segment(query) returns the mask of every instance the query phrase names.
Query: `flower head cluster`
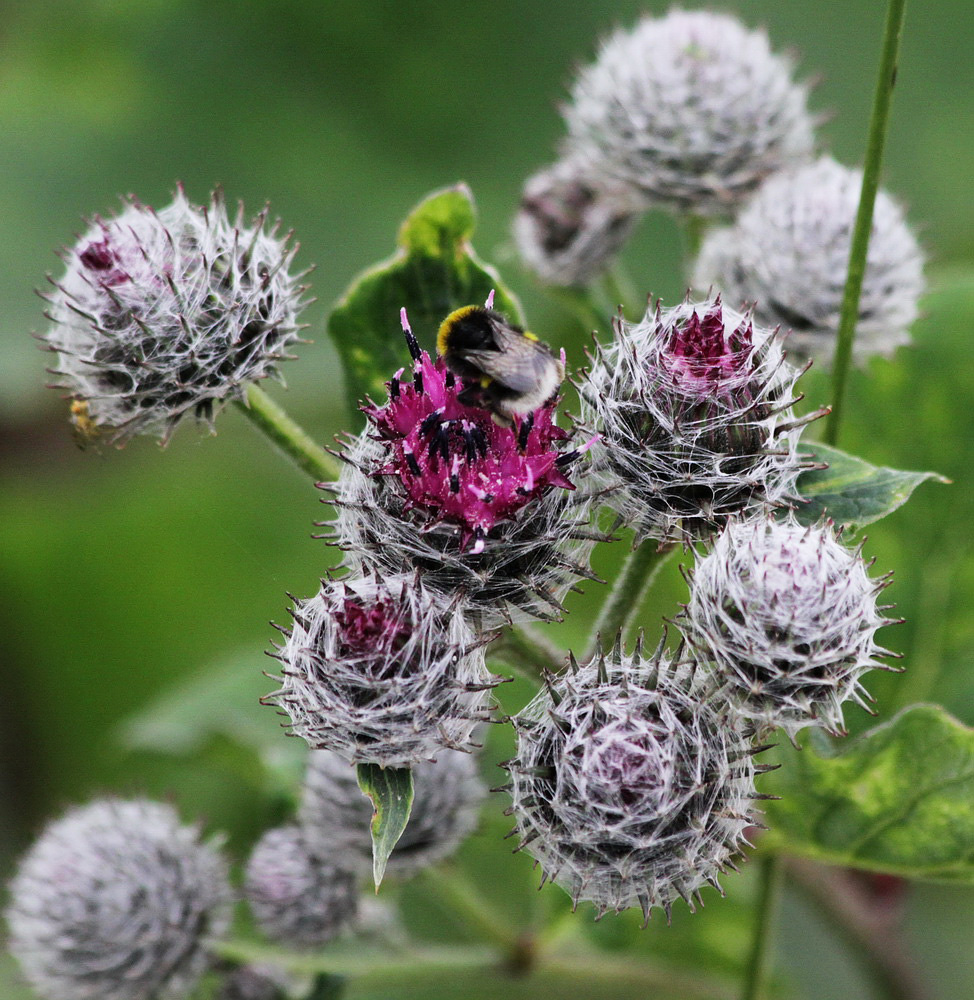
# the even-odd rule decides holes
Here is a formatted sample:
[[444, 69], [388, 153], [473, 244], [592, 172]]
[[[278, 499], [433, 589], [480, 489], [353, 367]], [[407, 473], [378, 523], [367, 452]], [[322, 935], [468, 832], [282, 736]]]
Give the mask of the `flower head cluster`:
[[458, 401], [464, 386], [439, 358], [435, 361], [419, 349], [406, 325], [407, 339], [414, 356], [411, 379], [403, 379], [401, 371], [388, 382], [389, 399], [384, 406], [371, 404], [364, 408], [370, 424], [343, 455], [348, 464], [335, 490], [339, 513], [333, 531], [350, 564], [376, 565], [394, 574], [418, 568], [428, 589], [449, 596], [462, 591], [468, 608], [479, 613], [485, 626], [504, 620], [505, 604], [542, 618], [556, 617], [563, 595], [579, 575], [590, 575], [580, 561], [588, 558], [588, 503], [584, 497], [575, 497], [567, 471], [583, 450], [566, 447], [568, 434], [554, 423], [555, 400], [524, 416], [515, 414], [509, 427], [494, 422], [490, 410]]
[[181, 825], [172, 807], [143, 800], [124, 801], [107, 799], [76, 808], [48, 826], [21, 863], [10, 888], [11, 900], [7, 913], [11, 949], [33, 987], [48, 1000], [176, 1000], [191, 992], [208, 964], [206, 940], [219, 937], [229, 928], [231, 895], [226, 864], [212, 847], [200, 843], [198, 830]]
[[273, 374], [299, 333], [298, 316], [305, 287], [288, 270], [296, 250], [265, 227], [266, 211], [245, 227], [241, 212], [232, 224], [218, 192], [206, 208], [193, 207], [180, 189], [172, 203], [158, 213], [132, 199], [116, 219], [97, 220], [66, 255], [67, 271], [48, 297], [52, 327], [43, 339], [58, 356], [58, 384], [72, 395], [74, 420], [85, 434], [107, 432], [120, 443], [139, 433], [150, 433], [166, 439], [187, 412], [209, 421], [215, 404], [242, 397], [244, 384]]
[[572, 99], [564, 111], [569, 132], [567, 152], [586, 165], [588, 172], [641, 194], [645, 202], [699, 215], [725, 214], [767, 176], [787, 165], [809, 158], [813, 145], [813, 122], [807, 110], [807, 86], [793, 82], [791, 60], [771, 53], [765, 32], [748, 30], [732, 17], [711, 12], [674, 10], [662, 18], [643, 18], [632, 31], [619, 30], [604, 42], [596, 62], [580, 71], [572, 90]]
[[291, 992], [289, 978], [274, 966], [263, 964], [240, 966], [230, 971], [224, 978], [215, 1000], [287, 1000]]
[[[472, 754], [442, 749], [434, 761], [422, 761], [412, 768], [414, 797], [408, 824], [389, 858], [387, 873], [400, 878], [406, 878], [448, 857], [475, 827], [486, 789], [478, 777], [477, 758]], [[299, 816], [307, 842], [319, 853], [337, 852], [364, 874], [372, 869], [370, 824], [373, 808], [358, 786], [355, 769], [337, 755], [327, 751], [314, 751], [309, 755]]]
[[[730, 303], [753, 302], [756, 321], [790, 330], [785, 346], [798, 357], [830, 359], [834, 351], [853, 231], [863, 175], [825, 157], [812, 164], [774, 176], [760, 188], [730, 227], [713, 231], [706, 237], [695, 266], [694, 284], [698, 288], [716, 287]], [[889, 357], [898, 346], [909, 342], [908, 330], [918, 315], [918, 302], [924, 287], [922, 253], [899, 205], [884, 191], [877, 193], [856, 329], [855, 352], [860, 361], [873, 353]]]
[[602, 435], [602, 446], [593, 458], [592, 473], [608, 490], [605, 500], [640, 537], [686, 541], [717, 529], [729, 514], [751, 512], [787, 501], [803, 465], [796, 450], [802, 422], [785, 421], [799, 373], [786, 364], [773, 332], [754, 327], [750, 318], [723, 307], [719, 298], [699, 305], [686, 302], [674, 308], [650, 310], [638, 325], [615, 320], [616, 339], [609, 348], [598, 347], [591, 371], [578, 387], [582, 401], [582, 420]]
[[345, 859], [335, 850], [322, 855], [311, 849], [304, 831], [299, 826], [286, 826], [268, 830], [256, 845], [247, 864], [245, 879], [245, 894], [258, 926], [269, 939], [306, 948], [316, 948], [334, 938], [355, 916], [358, 898], [356, 872], [344, 865]]
[[429, 593], [416, 576], [381, 579], [377, 576], [323, 582], [316, 597], [294, 603], [292, 629], [282, 629], [287, 641], [276, 655], [282, 665], [279, 689], [266, 698], [290, 716], [290, 730], [315, 749], [331, 749], [348, 761], [400, 767], [436, 757], [443, 747], [468, 749], [475, 725], [489, 716], [489, 689], [498, 682], [486, 669], [482, 641], [476, 639], [464, 620], [462, 607]]
[[631, 235], [640, 214], [640, 206], [629, 196], [591, 178], [573, 158], [560, 161], [531, 177], [525, 184], [518, 213], [514, 221], [514, 236], [519, 253], [526, 266], [545, 282], [560, 286], [584, 285], [602, 272]]
[[851, 698], [864, 706], [861, 679], [866, 670], [882, 666], [875, 657], [887, 654], [874, 640], [877, 629], [888, 622], [875, 600], [890, 579], [871, 580], [859, 550], [849, 550], [838, 541], [830, 525], [803, 527], [790, 518], [783, 521], [756, 519], [730, 522], [692, 573], [690, 600], [680, 625], [701, 659], [713, 662], [724, 696], [738, 714], [760, 727], [782, 727], [790, 736], [805, 725], [816, 724], [835, 734], [843, 730], [842, 704]]
[[541, 864], [546, 876], [566, 889], [574, 899], [592, 901], [600, 913], [639, 905], [647, 918], [655, 906], [669, 912], [672, 901], [679, 896], [689, 902], [705, 883], [719, 888], [718, 876], [741, 850], [746, 827], [754, 822], [749, 801], [755, 796], [753, 750], [747, 733], [716, 710], [701, 672], [692, 664], [671, 660], [659, 651], [645, 658], [639, 645], [627, 656], [618, 642], [609, 657], [600, 653], [588, 664], [553, 680], [514, 721], [518, 736], [517, 757], [510, 762], [512, 806], [521, 843]]

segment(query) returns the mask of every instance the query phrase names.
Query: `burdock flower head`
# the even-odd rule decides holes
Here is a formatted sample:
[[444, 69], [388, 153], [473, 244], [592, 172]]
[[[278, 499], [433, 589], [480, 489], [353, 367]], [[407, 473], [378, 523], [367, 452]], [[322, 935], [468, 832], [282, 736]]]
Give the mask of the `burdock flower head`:
[[719, 298], [697, 305], [686, 302], [674, 308], [649, 310], [639, 324], [629, 324], [620, 317], [614, 323], [616, 338], [608, 348], [598, 347], [590, 373], [579, 385], [583, 422], [602, 435], [602, 445], [594, 455], [592, 473], [608, 490], [604, 501], [643, 538], [685, 542], [717, 529], [730, 514], [758, 510], [788, 501], [803, 465], [796, 451], [802, 423], [787, 417], [799, 373], [786, 364], [773, 332], [754, 326], [750, 317], [725, 308]]
[[[705, 239], [695, 266], [694, 283], [698, 289], [718, 288], [727, 302], [753, 302], [756, 321], [789, 330], [785, 343], [790, 355], [829, 361], [834, 353], [854, 223], [862, 185], [862, 174], [825, 157], [814, 163], [770, 178], [746, 205], [732, 226], [711, 232]], [[918, 316], [918, 302], [924, 288], [922, 253], [899, 205], [882, 190], [877, 195], [856, 327], [855, 356], [860, 361], [873, 354], [890, 356], [897, 347], [909, 342], [909, 328]]]
[[570, 158], [561, 161], [529, 178], [525, 185], [513, 228], [517, 248], [526, 266], [545, 282], [560, 286], [574, 286], [588, 283], [606, 268], [631, 234], [639, 217], [641, 207], [632, 197], [587, 175], [576, 159]]
[[191, 205], [180, 188], [172, 204], [158, 212], [132, 199], [117, 218], [96, 221], [65, 255], [67, 271], [47, 297], [52, 327], [43, 339], [58, 356], [57, 384], [71, 394], [73, 420], [84, 434], [108, 433], [112, 441], [123, 442], [137, 434], [155, 434], [166, 440], [187, 412], [209, 421], [215, 405], [243, 396], [245, 384], [274, 374], [300, 330], [297, 320], [305, 287], [288, 270], [296, 249], [265, 228], [266, 210], [245, 226], [241, 209], [234, 223], [229, 222], [221, 194], [216, 193], [204, 209]]
[[[414, 796], [409, 821], [389, 859], [387, 875], [406, 878], [448, 857], [475, 828], [486, 789], [478, 776], [477, 757], [473, 754], [441, 749], [435, 761], [420, 762], [412, 768]], [[372, 872], [372, 847], [370, 829], [372, 805], [359, 788], [354, 767], [330, 751], [312, 751], [309, 756], [299, 816], [307, 841], [320, 854], [337, 852], [364, 875]]]
[[499, 425], [489, 409], [459, 402], [465, 384], [447, 368], [442, 358], [433, 359], [415, 343], [403, 311], [402, 320], [413, 357], [411, 378], [399, 371], [387, 384], [389, 401], [364, 407], [369, 424], [343, 456], [348, 465], [334, 490], [338, 515], [332, 531], [351, 564], [376, 565], [393, 573], [419, 569], [426, 589], [445, 595], [463, 594], [467, 609], [480, 617], [483, 627], [499, 624], [512, 608], [543, 618], [557, 617], [563, 595], [579, 575], [590, 575], [583, 564], [591, 545], [587, 498], [574, 496], [568, 470], [588, 446], [568, 448], [568, 433], [555, 425], [555, 399], [526, 415], [512, 414], [510, 426]]
[[212, 847], [201, 843], [196, 828], [182, 826], [172, 807], [143, 800], [124, 801], [107, 799], [76, 808], [49, 826], [22, 861], [10, 888], [11, 901], [6, 914], [10, 931], [10, 948], [33, 987], [48, 1000], [178, 1000], [190, 994], [208, 965], [207, 940], [220, 938], [229, 928], [232, 895], [225, 863]]
[[781, 727], [791, 736], [806, 725], [817, 725], [836, 734], [843, 728], [842, 704], [851, 698], [866, 707], [861, 679], [866, 670], [884, 666], [875, 657], [889, 654], [874, 642], [877, 628], [889, 623], [876, 599], [890, 578], [871, 579], [860, 552], [841, 545], [829, 524], [806, 528], [791, 520], [756, 519], [730, 522], [692, 572], [690, 601], [681, 618], [682, 631], [702, 660], [712, 661], [725, 696], [738, 714], [759, 727]]
[[337, 850], [320, 855], [310, 848], [304, 831], [299, 826], [286, 826], [268, 830], [256, 845], [247, 864], [245, 879], [245, 894], [260, 931], [272, 940], [305, 948], [315, 948], [328, 942], [353, 920], [357, 911], [357, 880], [355, 872], [343, 864], [345, 860]]
[[436, 757], [443, 748], [470, 749], [474, 727], [489, 717], [489, 689], [499, 681], [486, 670], [483, 645], [466, 623], [463, 606], [428, 592], [417, 575], [382, 578], [376, 576], [322, 582], [320, 592], [312, 599], [296, 601], [292, 613], [293, 627], [282, 630], [287, 642], [274, 654], [281, 663], [280, 688], [264, 700], [279, 706], [290, 718], [290, 732], [305, 739], [313, 749], [331, 749], [349, 762], [401, 767]]
[[652, 908], [661, 906], [668, 916], [673, 899], [681, 897], [693, 906], [693, 896], [707, 883], [719, 890], [718, 877], [745, 845], [745, 829], [754, 822], [751, 808], [756, 770], [749, 732], [724, 716], [710, 697], [703, 671], [658, 652], [646, 658], [639, 645], [627, 656], [618, 642], [608, 657], [600, 653], [588, 664], [552, 680], [515, 721], [518, 738], [516, 758], [510, 762], [512, 809], [522, 846], [541, 863], [545, 876], [565, 888], [575, 901], [592, 901], [599, 913], [639, 906], [647, 919]]
[[726, 214], [769, 174], [810, 156], [813, 145], [813, 122], [807, 110], [807, 86], [793, 82], [791, 60], [771, 53], [765, 32], [748, 30], [731, 16], [704, 11], [673, 11], [661, 18], [643, 18], [632, 31], [618, 31], [603, 43], [597, 61], [580, 72], [564, 112], [569, 131], [567, 150], [586, 164], [588, 172], [639, 192], [647, 202], [696, 215]]

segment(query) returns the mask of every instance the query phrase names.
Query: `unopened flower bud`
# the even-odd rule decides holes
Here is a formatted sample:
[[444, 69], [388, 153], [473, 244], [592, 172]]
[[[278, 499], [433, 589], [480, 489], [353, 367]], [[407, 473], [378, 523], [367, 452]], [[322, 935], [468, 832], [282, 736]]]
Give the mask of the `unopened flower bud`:
[[255, 847], [246, 866], [245, 894], [260, 930], [272, 940], [302, 948], [315, 948], [331, 940], [354, 918], [357, 908], [357, 880], [355, 872], [346, 866], [340, 852], [316, 853], [309, 846], [303, 830], [297, 826], [286, 826], [267, 831]]
[[[412, 767], [414, 797], [408, 824], [389, 858], [387, 875], [406, 878], [448, 857], [475, 828], [485, 789], [478, 776], [477, 758], [472, 754], [442, 749], [434, 761], [420, 762]], [[307, 840], [320, 853], [337, 851], [364, 874], [371, 873], [372, 851], [370, 828], [372, 805], [358, 787], [355, 768], [330, 751], [312, 751], [309, 756], [299, 816]]]
[[299, 334], [298, 318], [304, 286], [288, 270], [296, 250], [265, 227], [266, 210], [245, 226], [241, 211], [231, 224], [219, 192], [204, 209], [191, 205], [180, 188], [171, 204], [158, 213], [132, 199], [117, 218], [96, 221], [65, 255], [67, 270], [48, 297], [51, 328], [43, 339], [58, 356], [57, 384], [71, 394], [73, 420], [84, 435], [103, 433], [122, 443], [137, 434], [154, 434], [166, 441], [181, 418], [188, 413], [210, 422], [215, 405], [243, 397], [245, 384], [277, 373], [277, 366]]
[[543, 281], [560, 286], [574, 286], [587, 284], [606, 268], [631, 234], [640, 215], [640, 206], [633, 204], [633, 199], [602, 185], [588, 177], [573, 159], [561, 161], [529, 178], [525, 185], [519, 209], [514, 221], [514, 236], [519, 253], [526, 266]]
[[178, 1000], [190, 994], [208, 965], [207, 941], [221, 937], [229, 928], [232, 896], [226, 864], [213, 847], [200, 843], [198, 829], [181, 825], [175, 811], [168, 806], [143, 800], [128, 801], [106, 799], [73, 809], [49, 826], [23, 859], [10, 887], [11, 900], [6, 914], [10, 932], [9, 945], [31, 985], [47, 1000]]
[[768, 175], [811, 156], [814, 124], [807, 110], [807, 86], [793, 82], [791, 59], [771, 53], [766, 33], [749, 30], [731, 16], [711, 12], [674, 10], [662, 18], [643, 18], [632, 31], [619, 30], [603, 43], [596, 62], [581, 71], [572, 89], [572, 100], [563, 110], [569, 130], [567, 152], [583, 163], [590, 174], [639, 193], [647, 202], [694, 215], [726, 214]]
[[817, 725], [837, 735], [843, 730], [842, 704], [851, 698], [867, 708], [861, 678], [868, 670], [884, 666], [875, 658], [888, 653], [874, 642], [877, 629], [888, 623], [876, 599], [890, 578], [871, 579], [860, 550], [850, 550], [840, 543], [830, 525], [805, 527], [791, 520], [755, 519], [729, 522], [709, 553], [696, 564], [692, 574], [690, 600], [680, 622], [684, 634], [702, 660], [712, 661], [725, 697], [739, 714], [757, 727], [781, 727], [791, 736], [806, 725]]
[[749, 731], [726, 717], [710, 697], [704, 671], [659, 652], [646, 658], [639, 644], [630, 656], [617, 644], [608, 656], [600, 652], [589, 664], [556, 677], [514, 721], [518, 736], [517, 757], [510, 762], [512, 807], [522, 847], [540, 862], [545, 876], [570, 892], [574, 902], [590, 900], [599, 913], [639, 906], [647, 919], [652, 908], [660, 907], [669, 915], [672, 901], [680, 896], [693, 908], [693, 898], [706, 883], [719, 889], [718, 878], [746, 843], [744, 830], [753, 823], [754, 763]]
[[489, 719], [490, 689], [499, 681], [486, 670], [483, 644], [466, 625], [464, 608], [458, 600], [450, 602], [426, 590], [418, 576], [351, 578], [323, 582], [317, 597], [295, 602], [292, 628], [282, 629], [287, 641], [275, 656], [282, 663], [280, 688], [265, 700], [279, 706], [290, 718], [290, 732], [305, 739], [312, 748], [333, 750], [349, 762], [401, 767], [435, 758], [443, 748], [468, 749], [477, 723]]
[[603, 500], [642, 538], [685, 542], [717, 529], [730, 514], [757, 511], [789, 501], [803, 464], [796, 449], [803, 422], [789, 414], [799, 373], [786, 364], [773, 332], [753, 325], [750, 317], [726, 308], [718, 299], [697, 305], [687, 302], [670, 309], [650, 309], [637, 325], [617, 318], [613, 344], [598, 348], [589, 374], [579, 385], [582, 421], [602, 436], [601, 446], [594, 454], [590, 473], [607, 491]]
[[[746, 205], [732, 226], [710, 232], [703, 242], [695, 267], [694, 286], [702, 291], [713, 286], [730, 304], [753, 303], [755, 321], [789, 331], [783, 342], [790, 357], [830, 360], [834, 353], [854, 225], [861, 191], [862, 174], [825, 157], [810, 165], [770, 177]], [[909, 342], [909, 328], [918, 316], [918, 302], [924, 288], [922, 253], [899, 205], [884, 191], [877, 192], [856, 328], [854, 355], [859, 362], [874, 354], [890, 356], [897, 347]]]

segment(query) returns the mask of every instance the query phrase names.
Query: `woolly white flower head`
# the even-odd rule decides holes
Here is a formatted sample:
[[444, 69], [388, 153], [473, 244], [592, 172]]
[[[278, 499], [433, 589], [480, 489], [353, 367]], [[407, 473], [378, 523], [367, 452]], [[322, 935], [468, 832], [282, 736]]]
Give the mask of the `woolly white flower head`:
[[686, 302], [671, 309], [649, 309], [640, 324], [629, 324], [620, 317], [614, 321], [615, 339], [609, 347], [598, 346], [591, 370], [578, 386], [582, 404], [581, 421], [601, 435], [600, 448], [593, 452], [591, 474], [607, 491], [604, 501], [643, 538], [685, 542], [714, 530], [732, 513], [754, 511], [788, 502], [803, 464], [796, 449], [803, 422], [788, 418], [799, 373], [786, 364], [773, 332], [752, 325], [750, 316], [723, 307], [719, 298], [702, 304]]
[[517, 248], [526, 266], [545, 282], [560, 286], [585, 285], [604, 270], [632, 233], [639, 216], [641, 206], [634, 204], [632, 197], [611, 189], [588, 176], [575, 159], [564, 159], [529, 178], [525, 185], [513, 228]]
[[877, 595], [889, 582], [889, 577], [871, 579], [860, 550], [850, 550], [839, 542], [830, 524], [804, 527], [790, 518], [780, 521], [762, 518], [729, 522], [708, 553], [692, 570], [690, 601], [681, 618], [681, 629], [702, 660], [712, 661], [725, 696], [741, 716], [760, 727], [781, 727], [791, 736], [806, 725], [818, 725], [838, 735], [843, 727], [842, 704], [851, 698], [866, 707], [861, 679], [867, 670], [883, 666], [875, 657], [889, 654], [874, 642], [877, 629], [888, 622], [877, 605]]
[[10, 932], [9, 946], [31, 984], [47, 1000], [180, 1000], [191, 992], [208, 965], [207, 940], [221, 937], [229, 928], [232, 898], [226, 864], [212, 847], [200, 843], [198, 829], [181, 825], [175, 809], [145, 800], [128, 801], [105, 799], [76, 808], [49, 825], [24, 858], [10, 887], [11, 900], [6, 914]]
[[807, 86], [793, 82], [791, 59], [771, 53], [766, 33], [749, 30], [731, 16], [709, 12], [674, 10], [662, 18], [643, 18], [632, 31], [619, 30], [603, 43], [596, 62], [580, 71], [564, 113], [569, 131], [567, 150], [586, 164], [588, 172], [640, 192], [647, 202], [698, 215], [726, 214], [769, 174], [810, 156], [813, 145], [813, 122], [807, 110]]
[[[472, 754], [441, 749], [435, 761], [423, 761], [412, 767], [414, 798], [408, 824], [389, 858], [387, 875], [406, 878], [450, 856], [475, 827], [486, 789], [478, 777], [477, 758]], [[372, 806], [358, 786], [355, 769], [336, 754], [323, 750], [309, 753], [299, 816], [306, 838], [317, 853], [337, 852], [364, 875], [372, 872], [372, 849], [370, 829]]]
[[273, 374], [301, 329], [297, 322], [304, 286], [288, 270], [296, 250], [265, 227], [266, 210], [245, 227], [241, 210], [231, 225], [219, 191], [205, 209], [191, 205], [181, 188], [170, 205], [158, 212], [131, 199], [116, 219], [98, 219], [66, 254], [67, 272], [47, 297], [52, 327], [43, 339], [58, 356], [58, 384], [72, 395], [74, 420], [83, 433], [110, 432], [112, 440], [122, 442], [139, 433], [155, 434], [166, 440], [187, 412], [210, 421], [214, 405], [243, 396], [244, 384]]
[[400, 767], [435, 758], [442, 748], [469, 749], [475, 725], [490, 716], [489, 690], [499, 682], [486, 670], [482, 639], [477, 639], [465, 621], [465, 610], [458, 600], [449, 603], [426, 590], [417, 576], [381, 579], [377, 576], [323, 581], [316, 597], [294, 602], [292, 629], [281, 629], [287, 640], [275, 656], [282, 664], [280, 688], [264, 700], [277, 705], [290, 717], [290, 732], [305, 739], [312, 748], [333, 750], [350, 762]]
[[269, 939], [306, 948], [315, 948], [331, 940], [356, 916], [358, 898], [356, 873], [345, 865], [341, 853], [333, 850], [323, 855], [311, 850], [304, 831], [295, 825], [271, 829], [264, 834], [252, 851], [245, 873], [245, 894], [259, 928]]
[[[714, 288], [722, 291], [725, 301], [754, 303], [755, 321], [789, 331], [784, 342], [790, 356], [830, 361], [834, 353], [853, 229], [860, 196], [862, 174], [825, 157], [812, 164], [769, 178], [744, 208], [732, 226], [711, 232], [704, 240], [695, 266], [694, 285], [699, 289]], [[924, 290], [922, 253], [899, 205], [884, 191], [877, 193], [854, 342], [854, 355], [859, 362], [874, 354], [890, 356], [897, 347], [909, 342], [909, 328], [918, 316], [918, 301]]]
[[706, 883], [720, 889], [717, 878], [742, 849], [745, 828], [754, 823], [750, 802], [755, 796], [753, 753], [748, 731], [723, 715], [710, 697], [706, 677], [693, 664], [670, 659], [659, 650], [645, 658], [639, 643], [631, 655], [624, 654], [619, 640], [608, 656], [599, 653], [589, 664], [554, 679], [515, 720], [518, 756], [510, 762], [512, 806], [521, 843], [541, 864], [546, 876], [570, 892], [574, 901], [591, 900], [600, 914], [639, 905], [647, 919], [652, 908], [661, 906], [668, 916], [673, 899], [681, 896], [693, 908], [693, 895]]

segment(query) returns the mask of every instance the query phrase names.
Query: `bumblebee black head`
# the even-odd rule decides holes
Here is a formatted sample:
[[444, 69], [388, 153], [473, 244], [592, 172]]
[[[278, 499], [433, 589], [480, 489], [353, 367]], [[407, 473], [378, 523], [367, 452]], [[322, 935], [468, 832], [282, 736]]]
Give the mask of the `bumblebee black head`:
[[495, 332], [499, 327], [521, 333], [520, 328], [514, 327], [497, 311], [476, 305], [468, 305], [453, 311], [441, 324], [437, 337], [437, 352], [444, 356], [472, 350], [501, 350], [500, 346], [497, 342]]

